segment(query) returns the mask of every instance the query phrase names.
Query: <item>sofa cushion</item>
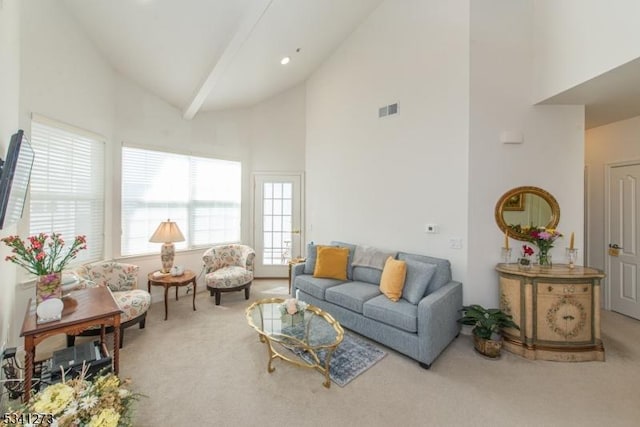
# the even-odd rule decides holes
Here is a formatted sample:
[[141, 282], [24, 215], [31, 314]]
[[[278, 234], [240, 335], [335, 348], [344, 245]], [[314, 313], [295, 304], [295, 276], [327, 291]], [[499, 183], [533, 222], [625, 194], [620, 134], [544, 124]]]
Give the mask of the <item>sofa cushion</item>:
[[121, 317], [121, 324], [135, 318], [146, 312], [149, 308], [151, 303], [151, 295], [146, 291], [139, 289], [134, 289], [132, 290], [111, 292], [118, 306], [122, 310]]
[[296, 276], [295, 283], [296, 287], [306, 293], [316, 298], [323, 300], [325, 299], [325, 291], [329, 288], [345, 282], [341, 280], [322, 278], [316, 278], [310, 275], [302, 275]]
[[348, 248], [329, 246], [317, 246], [317, 252], [316, 265], [314, 271], [313, 277], [336, 279], [341, 280], [347, 280], [347, 269], [349, 253]]
[[429, 286], [437, 268], [435, 264], [421, 262], [410, 259], [406, 259], [407, 272], [404, 287], [402, 291], [402, 298], [413, 304], [418, 304], [419, 302], [428, 291]]
[[253, 272], [243, 267], [235, 266], [227, 266], [208, 273], [205, 276], [205, 283], [207, 287], [216, 288], [233, 288], [247, 284], [253, 280]]
[[380, 291], [392, 301], [397, 302], [402, 295], [407, 269], [406, 261], [396, 260], [391, 256], [389, 256], [385, 263], [380, 282]]
[[402, 252], [398, 252], [398, 259], [405, 260], [409, 259], [425, 263], [435, 264], [437, 267], [431, 282], [429, 285], [427, 293], [431, 293], [437, 290], [451, 280], [451, 273], [450, 262], [444, 259]]
[[408, 332], [417, 333], [417, 305], [412, 304], [402, 299], [396, 302], [391, 301], [385, 295], [381, 295], [365, 302], [363, 306], [363, 316], [386, 324]]
[[317, 255], [317, 246], [313, 243], [309, 243], [307, 246], [306, 257], [304, 271], [305, 274], [312, 274], [314, 273]]
[[370, 283], [377, 285], [379, 285], [382, 273], [382, 271], [377, 269], [366, 267], [359, 267], [357, 266], [353, 268], [353, 280], [358, 281]]
[[356, 245], [339, 241], [330, 241], [330, 245], [334, 246], [345, 247], [349, 249], [349, 254], [347, 274], [349, 280], [353, 280], [353, 267], [352, 263], [353, 261], [356, 248]]
[[370, 299], [380, 295], [379, 287], [365, 282], [349, 282], [326, 289], [325, 300], [358, 313], [363, 313], [363, 304]]

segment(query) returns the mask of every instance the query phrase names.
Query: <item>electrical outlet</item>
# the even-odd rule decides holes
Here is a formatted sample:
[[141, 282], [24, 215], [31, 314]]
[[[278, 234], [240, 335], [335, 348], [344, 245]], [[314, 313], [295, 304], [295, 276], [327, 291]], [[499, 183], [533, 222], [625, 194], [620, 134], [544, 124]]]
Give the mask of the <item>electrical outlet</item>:
[[438, 225], [436, 224], [426, 224], [425, 227], [425, 233], [435, 234], [438, 233]]
[[449, 240], [449, 244], [451, 249], [462, 249], [462, 238], [456, 238], [450, 238]]

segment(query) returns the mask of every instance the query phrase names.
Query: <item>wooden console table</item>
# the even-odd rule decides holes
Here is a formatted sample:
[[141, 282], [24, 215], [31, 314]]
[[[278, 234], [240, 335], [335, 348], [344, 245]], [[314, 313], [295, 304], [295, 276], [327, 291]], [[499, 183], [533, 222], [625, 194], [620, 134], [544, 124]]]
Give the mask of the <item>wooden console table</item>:
[[75, 335], [94, 325], [101, 325], [100, 341], [102, 348], [106, 353], [105, 326], [113, 326], [113, 368], [116, 375], [119, 371], [119, 353], [120, 317], [121, 311], [108, 288], [100, 286], [101, 287], [89, 288], [74, 291], [71, 295], [78, 303], [75, 311], [64, 316], [58, 321], [38, 324], [36, 320], [35, 306], [30, 299], [26, 312], [20, 336], [24, 336], [25, 360], [24, 403], [28, 402], [30, 398], [35, 354], [35, 347], [43, 340], [53, 335], [60, 334], [70, 334]]
[[505, 349], [526, 358], [559, 361], [604, 361], [604, 350], [600, 333], [600, 280], [605, 277], [603, 272], [593, 268], [577, 266], [573, 269], [561, 264], [546, 268], [535, 266], [528, 270], [520, 270], [517, 264], [499, 264], [495, 267], [499, 274], [500, 308], [511, 316], [520, 329], [509, 328], [503, 331]]

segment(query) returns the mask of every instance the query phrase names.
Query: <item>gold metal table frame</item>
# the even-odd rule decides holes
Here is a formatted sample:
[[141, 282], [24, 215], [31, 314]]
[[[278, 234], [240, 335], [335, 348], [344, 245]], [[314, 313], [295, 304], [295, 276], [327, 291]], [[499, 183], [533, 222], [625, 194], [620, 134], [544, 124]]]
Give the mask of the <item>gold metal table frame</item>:
[[[305, 322], [304, 335], [300, 338], [285, 334], [282, 330], [279, 307], [285, 300], [281, 298], [269, 298], [257, 301], [250, 305], [245, 312], [248, 324], [257, 331], [261, 342], [266, 344], [269, 358], [267, 369], [268, 373], [272, 373], [275, 369], [272, 364], [273, 360], [278, 358], [300, 367], [315, 369], [324, 375], [325, 379], [323, 386], [329, 389], [331, 384], [329, 367], [332, 355], [344, 338], [344, 331], [340, 324], [328, 313], [315, 306], [308, 305], [305, 311], [303, 321]], [[329, 342], [322, 342], [315, 344], [310, 344], [314, 331], [315, 323], [314, 319], [320, 319], [332, 327], [335, 332], [335, 337]], [[278, 344], [282, 347], [290, 350], [298, 349], [308, 352], [311, 356], [314, 362], [307, 362], [300, 358], [295, 359], [287, 356], [275, 349], [274, 344]], [[319, 350], [326, 350], [326, 355], [323, 363], [318, 356]]]

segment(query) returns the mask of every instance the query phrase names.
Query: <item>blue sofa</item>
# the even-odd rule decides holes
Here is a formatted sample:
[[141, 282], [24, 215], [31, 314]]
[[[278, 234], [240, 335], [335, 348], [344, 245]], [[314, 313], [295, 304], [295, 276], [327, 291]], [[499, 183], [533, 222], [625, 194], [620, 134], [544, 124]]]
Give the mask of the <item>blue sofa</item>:
[[328, 312], [345, 327], [395, 350], [419, 362], [422, 367], [428, 369], [437, 357], [460, 332], [459, 318], [462, 305], [462, 284], [451, 279], [450, 264], [448, 260], [401, 252], [395, 253], [395, 258], [407, 261], [407, 273], [402, 298], [395, 303], [379, 291], [382, 269], [353, 264], [356, 245], [332, 241], [330, 245], [348, 247], [350, 251], [348, 264], [347, 281], [313, 277], [316, 249], [310, 244], [305, 263], [295, 265], [292, 270], [292, 295]]

